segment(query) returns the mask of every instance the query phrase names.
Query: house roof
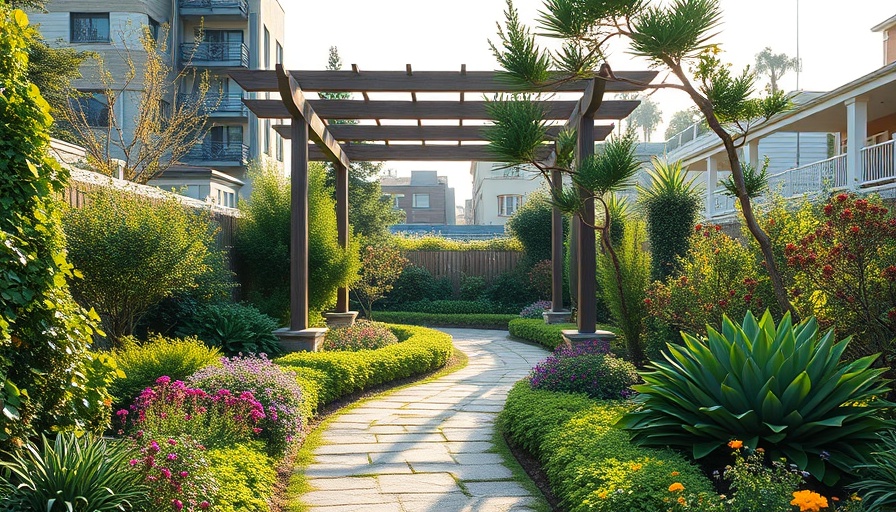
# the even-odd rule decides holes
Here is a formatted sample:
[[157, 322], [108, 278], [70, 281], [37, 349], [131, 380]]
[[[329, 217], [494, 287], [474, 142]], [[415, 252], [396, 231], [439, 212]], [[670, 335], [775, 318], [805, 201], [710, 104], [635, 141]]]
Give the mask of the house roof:
[[895, 25], [896, 25], [896, 14], [888, 19], [879, 24], [871, 28], [872, 32], [880, 32], [885, 30]]

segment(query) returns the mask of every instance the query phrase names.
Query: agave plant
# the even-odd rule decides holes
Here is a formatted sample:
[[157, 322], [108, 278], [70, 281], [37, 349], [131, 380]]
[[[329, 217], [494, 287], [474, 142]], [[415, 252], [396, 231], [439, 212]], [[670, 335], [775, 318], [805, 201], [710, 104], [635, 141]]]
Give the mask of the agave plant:
[[0, 512], [28, 511], [65, 512], [122, 512], [138, 509], [143, 503], [148, 491], [142, 482], [142, 475], [136, 471], [129, 470], [129, 461], [134, 454], [124, 441], [109, 441], [91, 436], [86, 436], [80, 439], [71, 433], [60, 433], [52, 443], [44, 437], [41, 449], [29, 444], [18, 452], [5, 454], [0, 464]]
[[839, 360], [849, 344], [849, 338], [836, 342], [832, 330], [820, 337], [815, 319], [811, 318], [794, 326], [788, 313], [777, 326], [767, 310], [759, 322], [749, 311], [740, 327], [724, 316], [721, 333], [709, 327], [706, 341], [682, 333], [683, 346], [669, 346], [665, 361], [652, 362], [652, 371], [641, 374], [646, 384], [635, 387], [641, 407], [623, 417], [618, 425], [631, 431], [635, 442], [648, 445], [668, 445], [691, 448], [695, 458], [702, 458], [725, 446], [732, 439], [742, 440], [749, 448], [764, 448], [772, 459], [784, 457], [829, 486], [865, 461], [885, 423], [877, 414], [881, 408], [892, 405], [880, 398], [888, 391], [887, 382], [879, 377], [886, 370], [870, 368], [877, 356], [869, 356], [850, 362]]

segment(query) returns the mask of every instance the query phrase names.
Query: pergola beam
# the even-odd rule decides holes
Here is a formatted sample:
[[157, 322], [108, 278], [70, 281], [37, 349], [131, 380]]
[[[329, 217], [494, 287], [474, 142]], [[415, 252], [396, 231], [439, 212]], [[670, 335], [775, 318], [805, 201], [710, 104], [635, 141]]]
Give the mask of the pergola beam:
[[[418, 126], [404, 126], [388, 125], [384, 126], [364, 125], [349, 125], [328, 125], [327, 129], [337, 140], [349, 142], [372, 141], [417, 141], [421, 140], [432, 141], [487, 141], [484, 132], [486, 125], [478, 126], [436, 126], [432, 125]], [[595, 141], [602, 141], [613, 132], [614, 125], [595, 126]], [[290, 125], [274, 125], [273, 128], [284, 138], [290, 138]], [[552, 141], [564, 127], [558, 126], [552, 126], [547, 129], [547, 134]]]
[[305, 99], [303, 92], [297, 81], [287, 72], [281, 64], [276, 64], [276, 70], [278, 77], [278, 85], [282, 100], [261, 100], [272, 102], [279, 106], [285, 117], [303, 119], [309, 126], [309, 138], [321, 147], [328, 160], [348, 168], [351, 163], [342, 151], [337, 141], [327, 130], [327, 126], [315, 110], [309, 101]]
[[[494, 93], [532, 91], [532, 86], [522, 86], [507, 79], [500, 71], [415, 71], [410, 75], [405, 71], [350, 71], [292, 70], [291, 74], [296, 78], [305, 92], [364, 92], [368, 93], [387, 92], [448, 93]], [[228, 73], [246, 92], [272, 92], [277, 90], [276, 74], [272, 71], [256, 70], [233, 70]], [[606, 92], [620, 92], [639, 91], [645, 89], [637, 83], [649, 84], [656, 76], [657, 71], [620, 71], [615, 73], [617, 77], [635, 82], [614, 81], [606, 83]], [[550, 84], [545, 87], [546, 92], [583, 92], [589, 80], [577, 80]], [[563, 77], [558, 74], [555, 78], [559, 80]]]
[[[476, 145], [449, 145], [393, 144], [389, 145], [381, 144], [359, 144], [343, 146], [344, 151], [352, 161], [466, 161], [474, 160], [485, 161], [498, 161], [486, 144]], [[309, 158], [313, 161], [326, 160], [325, 155], [313, 146], [309, 146]], [[546, 158], [551, 154], [552, 146], [546, 144], [540, 154], [541, 158]]]
[[[332, 119], [356, 120], [365, 119], [426, 120], [490, 120], [486, 101], [464, 101], [372, 101], [366, 102], [362, 100], [306, 100], [306, 104], [322, 119]], [[243, 99], [243, 103], [259, 118], [289, 118], [291, 114], [280, 100]], [[615, 100], [605, 102], [594, 114], [594, 119], [609, 120], [625, 119], [641, 102], [634, 100]], [[568, 120], [570, 112], [576, 108], [578, 102], [570, 101], [540, 101], [545, 120]]]

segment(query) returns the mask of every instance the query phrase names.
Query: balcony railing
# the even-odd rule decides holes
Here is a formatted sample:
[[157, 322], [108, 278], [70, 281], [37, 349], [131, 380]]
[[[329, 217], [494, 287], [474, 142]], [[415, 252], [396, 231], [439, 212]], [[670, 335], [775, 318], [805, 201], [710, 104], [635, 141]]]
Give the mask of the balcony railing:
[[702, 122], [697, 122], [672, 137], [666, 141], [666, 151], [669, 152], [695, 140], [702, 135], [709, 132], [709, 128]]
[[179, 0], [179, 6], [183, 15], [214, 15], [218, 14], [225, 15], [232, 15], [237, 14], [247, 18], [248, 14], [248, 0]]
[[248, 146], [244, 144], [213, 142], [204, 142], [193, 147], [183, 158], [184, 161], [191, 162], [231, 162], [235, 165], [244, 165], [248, 162], [249, 152]]
[[195, 66], [226, 67], [242, 67], [247, 68], [249, 64], [249, 52], [247, 44], [236, 42], [204, 42], [200, 43], [182, 43], [181, 48], [182, 61], [186, 64], [191, 64]]
[[845, 187], [847, 183], [847, 167], [846, 154], [804, 165], [778, 173], [769, 177], [769, 188], [774, 192], [780, 194], [784, 197], [791, 197], [819, 192], [825, 189], [833, 189]]
[[[210, 93], [205, 95], [199, 110], [203, 115], [215, 117], [229, 116], [238, 117], [245, 117], [249, 114], [246, 106], [242, 101], [242, 93], [232, 93], [214, 94]], [[192, 103], [200, 100], [199, 95], [189, 95], [184, 98], [184, 101]]]
[[862, 185], [868, 186], [895, 179], [896, 177], [896, 140], [888, 141], [861, 149], [861, 158], [863, 167], [862, 180]]

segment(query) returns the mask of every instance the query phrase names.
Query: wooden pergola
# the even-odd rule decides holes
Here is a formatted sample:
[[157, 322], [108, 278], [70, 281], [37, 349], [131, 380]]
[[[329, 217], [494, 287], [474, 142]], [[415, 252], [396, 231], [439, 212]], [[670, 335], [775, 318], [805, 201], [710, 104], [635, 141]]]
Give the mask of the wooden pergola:
[[[613, 131], [613, 124], [595, 125], [595, 121], [623, 120], [640, 104], [636, 101], [603, 100], [603, 93], [639, 91], [657, 75], [652, 71], [616, 72], [614, 82], [599, 74], [589, 80], [567, 81], [545, 90], [519, 88], [504, 79], [498, 71], [467, 71], [465, 65], [458, 71], [414, 71], [409, 64], [404, 71], [362, 71], [355, 65], [344, 71], [288, 71], [278, 64], [275, 70], [235, 70], [229, 74], [247, 93], [280, 93], [277, 99], [243, 99], [244, 104], [259, 118], [287, 120], [291, 123], [273, 126], [280, 135], [291, 140], [291, 314], [290, 327], [281, 334], [281, 339], [310, 340], [322, 334], [308, 327], [308, 165], [310, 161], [330, 161], [336, 169], [338, 240], [343, 247], [349, 247], [348, 172], [351, 161], [445, 161], [496, 160], [488, 149], [483, 129], [489, 118], [483, 95], [529, 92], [581, 93], [578, 101], [556, 98], [543, 101], [543, 108], [549, 125], [548, 137], [555, 136], [564, 126], [577, 127], [579, 139], [578, 160], [594, 152], [594, 142], [603, 140]], [[578, 326], [581, 333], [595, 333], [595, 280], [580, 277], [594, 275], [596, 253], [593, 220], [593, 203], [578, 227]], [[555, 312], [562, 308], [562, 216], [555, 210], [553, 232], [554, 288], [552, 300]], [[362, 99], [307, 99], [304, 93], [355, 93]], [[349, 314], [348, 289], [338, 291], [336, 313]], [[433, 101], [417, 98], [430, 93], [446, 94], [457, 99]], [[403, 93], [403, 100], [370, 98], [380, 93]], [[548, 159], [554, 147], [546, 139], [543, 158]], [[339, 120], [354, 121], [359, 124], [336, 124]]]

